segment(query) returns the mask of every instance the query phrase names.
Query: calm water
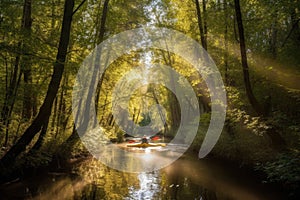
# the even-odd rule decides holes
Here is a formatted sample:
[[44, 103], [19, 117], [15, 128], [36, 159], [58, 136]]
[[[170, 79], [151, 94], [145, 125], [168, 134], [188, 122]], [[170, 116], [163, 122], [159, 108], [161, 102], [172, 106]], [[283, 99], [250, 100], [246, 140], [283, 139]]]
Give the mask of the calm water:
[[237, 168], [233, 169], [232, 167], [224, 166], [218, 162], [207, 160], [197, 160], [196, 156], [184, 156], [169, 166], [161, 170], [147, 173], [126, 173], [114, 170], [105, 166], [91, 157], [73, 168], [70, 173], [42, 173], [8, 185], [1, 186], [0, 193], [1, 199], [106, 199], [123, 199], [127, 200], [134, 199], [192, 199], [206, 200], [239, 199], [243, 200], [252, 199], [257, 199], [261, 200], [268, 199], [286, 199], [276, 189], [265, 186], [257, 179], [253, 176], [245, 173]]

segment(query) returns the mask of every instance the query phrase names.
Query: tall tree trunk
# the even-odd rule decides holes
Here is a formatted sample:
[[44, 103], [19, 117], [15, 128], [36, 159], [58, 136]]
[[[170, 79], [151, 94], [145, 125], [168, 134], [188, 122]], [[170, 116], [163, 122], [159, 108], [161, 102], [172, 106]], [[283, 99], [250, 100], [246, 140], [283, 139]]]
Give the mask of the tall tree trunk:
[[[12, 75], [9, 86], [6, 87], [6, 92], [4, 104], [2, 108], [0, 119], [0, 123], [4, 124], [6, 135], [4, 145], [5, 146], [7, 145], [8, 141], [8, 129], [9, 127], [11, 114], [13, 109], [17, 92], [17, 91], [19, 87], [20, 80], [22, 73], [22, 68], [20, 71], [20, 67], [21, 53], [19, 53], [16, 55], [14, 67], [12, 74]], [[24, 51], [23, 45], [24, 39], [27, 36], [26, 31], [30, 30], [31, 24], [31, 0], [25, 0], [24, 3], [23, 7], [23, 11], [21, 25], [21, 32], [24, 33], [23, 37], [18, 43], [18, 50], [20, 50]], [[0, 130], [1, 133], [4, 130]]]
[[[172, 134], [175, 134], [177, 129], [179, 128], [181, 118], [180, 107], [178, 101], [176, 97], [171, 91], [167, 91], [167, 96], [170, 107], [170, 119], [171, 123], [168, 125], [170, 125], [170, 129], [167, 130], [165, 127], [165, 131], [167, 131]], [[166, 54], [164, 51], [161, 51], [165, 64], [173, 68], [174, 58], [171, 56], [167, 42], [165, 42], [167, 51], [166, 50]], [[176, 93], [176, 86], [175, 81], [173, 76], [171, 70], [169, 71], [170, 75], [170, 79], [169, 81], [173, 91]], [[158, 17], [157, 18], [158, 24], [161, 25], [161, 23]], [[168, 37], [162, 33], [162, 32], [160, 33], [164, 35], [164, 37]]]
[[[180, 107], [177, 99], [173, 92], [169, 91], [168, 92], [168, 99], [170, 107], [170, 117], [171, 121], [170, 125], [170, 129], [167, 130], [171, 132], [169, 133], [175, 134], [177, 129], [179, 128], [181, 118]], [[163, 51], [162, 54], [163, 58], [165, 63], [169, 66], [173, 68], [173, 62], [171, 55], [169, 51], [166, 52], [167, 56]], [[176, 87], [175, 81], [173, 76], [171, 70], [170, 72], [170, 78], [169, 83], [170, 81], [170, 86], [172, 87], [172, 91], [175, 91], [174, 93], [176, 93]], [[168, 45], [166, 48], [167, 48], [168, 51]]]
[[64, 90], [66, 89], [64, 89], [66, 82], [65, 84], [65, 80], [62, 82], [64, 82], [62, 87], [61, 88], [60, 94], [59, 97], [59, 101], [58, 112], [56, 126], [57, 128], [55, 136], [59, 135], [61, 128], [62, 123], [65, 117], [65, 107], [64, 103], [65, 105], [64, 98]]
[[[6, 147], [8, 143], [9, 128], [10, 120], [12, 119], [10, 119], [14, 105], [16, 97], [17, 91], [19, 87], [22, 73], [20, 72], [17, 79], [15, 83], [11, 84], [12, 87], [9, 88], [9, 95], [5, 97], [7, 97], [2, 111], [4, 112], [2, 113], [0, 122], [4, 123], [5, 131], [5, 136], [4, 147]], [[15, 66], [15, 70], [18, 70], [16, 66], [18, 66], [17, 62]], [[19, 57], [18, 55], [17, 58]], [[2, 130], [1, 131], [2, 133]]]
[[207, 23], [207, 13], [206, 4], [206, 0], [202, 0], [203, 16], [203, 28], [204, 34], [205, 46], [205, 50], [207, 50], [208, 49], [207, 44], [207, 36], [208, 32]]
[[[90, 110], [92, 95], [92, 87], [96, 84], [97, 84], [100, 89], [101, 87], [102, 86], [96, 83], [96, 77], [98, 76], [98, 65], [100, 65], [101, 59], [101, 48], [98, 53], [98, 50], [95, 59], [95, 66], [94, 66], [92, 79], [90, 83], [90, 87], [88, 92], [87, 97], [85, 108], [85, 112], [84, 116], [90, 116]], [[105, 28], [106, 19], [107, 17], [109, 0], [105, 0], [103, 7], [101, 21], [99, 34], [98, 38], [98, 42], [100, 43], [104, 40]], [[89, 124], [90, 118], [88, 117], [84, 117], [83, 121], [81, 126], [82, 130], [86, 130]], [[95, 125], [97, 121], [97, 115], [94, 120], [93, 125]], [[102, 75], [103, 77], [104, 75], [104, 71]], [[97, 101], [96, 97], [94, 101]], [[97, 102], [94, 102], [94, 106], [95, 104]], [[99, 93], [100, 95], [100, 90]]]
[[[272, 16], [272, 17], [274, 21], [272, 22], [271, 29], [270, 46], [270, 52], [273, 59], [276, 59], [277, 55], [277, 45], [278, 47], [277, 43], [278, 27], [278, 6], [277, 4], [273, 15]], [[271, 2], [274, 4], [276, 4], [276, 2]]]
[[205, 50], [207, 49], [207, 46], [205, 38], [205, 33], [202, 23], [201, 9], [200, 8], [199, 0], [195, 0], [196, 12], [197, 10], [198, 25], [200, 34], [200, 38], [201, 42], [202, 45]]
[[[97, 86], [96, 92], [95, 107], [96, 114], [98, 114], [99, 106], [99, 100], [101, 91], [101, 87], [103, 83], [105, 74], [105, 70], [101, 76], [100, 80]], [[108, 61], [110, 56], [108, 55], [105, 62], [105, 67], [108, 63]], [[110, 51], [110, 50], [111, 49], [107, 50]]]
[[224, 19], [225, 23], [224, 38], [224, 46], [225, 50], [224, 55], [224, 63], [225, 71], [224, 69], [225, 83], [227, 87], [229, 84], [228, 66], [228, 59], [229, 51], [228, 44], [229, 46], [228, 41], [228, 15], [227, 0], [224, 0]]
[[[99, 33], [98, 37], [98, 41], [96, 42], [100, 43], [103, 42], [104, 38], [105, 31], [106, 17], [107, 19], [108, 8], [109, 0], [105, 0], [102, 11], [102, 14], [100, 24], [100, 28], [98, 33]], [[97, 86], [97, 95], [95, 105], [96, 109], [96, 113], [98, 109], [98, 102], [99, 100], [101, 87], [104, 79], [105, 71], [104, 71], [101, 77], [100, 81]], [[106, 65], [109, 59], [109, 57], [107, 57], [106, 61]], [[100, 58], [99, 54], [96, 59], [100, 59]], [[100, 60], [96, 60], [96, 65], [97, 63], [97, 61], [100, 62]]]
[[23, 44], [22, 52], [21, 67], [24, 76], [24, 80], [23, 111], [23, 119], [28, 120], [32, 117], [33, 111], [33, 104], [32, 85], [31, 62], [29, 56], [25, 54], [28, 53], [30, 45], [29, 44], [30, 39], [31, 35], [31, 28], [32, 24], [31, 13], [31, 0], [25, 0], [24, 3], [24, 7], [22, 24]]
[[106, 17], [107, 19], [108, 8], [109, 0], [105, 0], [103, 7], [101, 21], [99, 34], [98, 39], [98, 43], [99, 43], [103, 42], [104, 38], [105, 31]]
[[57, 94], [62, 77], [64, 69], [65, 61], [69, 42], [71, 27], [72, 17], [74, 4], [74, 0], [66, 0], [64, 7], [64, 13], [60, 38], [58, 50], [55, 62], [53, 68], [54, 68], [50, 83], [49, 84], [46, 96], [37, 116], [33, 121], [31, 125], [26, 129], [24, 133], [21, 137], [17, 142], [4, 156], [0, 161], [1, 167], [9, 168], [13, 165], [15, 160], [19, 154], [25, 150], [27, 145], [31, 142], [33, 138], [45, 125], [45, 121], [48, 121], [51, 113], [53, 102]]
[[251, 105], [258, 115], [262, 115], [264, 114], [263, 109], [259, 103], [258, 102], [253, 93], [250, 81], [249, 73], [249, 69], [247, 60], [246, 47], [245, 43], [244, 30], [241, 11], [240, 5], [240, 1], [239, 0], [235, 0], [235, 9], [237, 22], [239, 34], [240, 46], [241, 57], [243, 72], [244, 81], [246, 93], [249, 101]]
[[[235, 8], [238, 27], [240, 39], [240, 45], [242, 64], [243, 69], [244, 81], [247, 96], [249, 100], [249, 101], [253, 108], [259, 116], [264, 117], [266, 116], [266, 113], [263, 107], [259, 104], [252, 91], [251, 84], [250, 85], [249, 70], [247, 60], [245, 41], [244, 34], [240, 4], [239, 0], [235, 0]], [[273, 147], [277, 148], [277, 149], [285, 147], [285, 143], [286, 144], [284, 140], [281, 136], [276, 130], [275, 128], [269, 128], [266, 133], [269, 137], [271, 140]]]
[[[18, 82], [18, 75], [21, 73], [19, 69], [20, 57], [20, 55], [18, 54], [15, 59], [14, 69], [13, 70], [12, 75], [9, 86], [8, 85], [5, 97], [5, 101], [1, 112], [1, 120], [2, 122], [6, 120], [6, 119], [10, 117], [9, 115], [9, 111], [13, 108], [14, 101], [13, 100], [15, 96], [19, 85], [17, 84]], [[19, 42], [18, 45], [18, 49], [22, 48], [21, 47], [21, 42]]]

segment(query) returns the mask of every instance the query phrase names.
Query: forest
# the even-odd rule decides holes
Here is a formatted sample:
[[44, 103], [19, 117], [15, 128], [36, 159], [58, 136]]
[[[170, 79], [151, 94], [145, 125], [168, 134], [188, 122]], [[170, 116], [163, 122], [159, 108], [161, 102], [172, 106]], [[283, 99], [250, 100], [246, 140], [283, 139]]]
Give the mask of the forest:
[[[0, 0], [0, 7], [0, 178], [0, 199], [203, 199], [207, 200], [222, 199], [300, 199], [300, 0], [47, 0]], [[165, 166], [144, 169], [136, 161]], [[137, 161], [131, 155], [138, 155]]]

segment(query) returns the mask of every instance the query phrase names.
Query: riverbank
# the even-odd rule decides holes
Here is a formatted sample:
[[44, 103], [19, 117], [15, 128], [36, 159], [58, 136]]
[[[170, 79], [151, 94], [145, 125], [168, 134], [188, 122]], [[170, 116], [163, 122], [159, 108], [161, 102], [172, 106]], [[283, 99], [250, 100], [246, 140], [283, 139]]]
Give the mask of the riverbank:
[[[230, 130], [224, 129], [217, 143], [208, 156], [209, 159], [212, 159], [230, 166], [237, 167], [247, 171], [250, 171], [262, 180], [261, 182], [276, 186], [276, 187], [285, 192], [290, 199], [299, 199], [300, 195], [300, 155], [297, 149], [298, 147], [293, 148], [291, 144], [288, 144], [289, 148], [281, 149], [277, 149], [273, 147], [270, 138], [264, 135], [255, 134], [251, 131], [241, 126], [237, 126], [234, 130]], [[202, 142], [204, 138], [204, 134], [198, 134], [188, 151], [197, 155], [201, 146]], [[205, 132], [205, 128], [203, 128], [202, 132]]]

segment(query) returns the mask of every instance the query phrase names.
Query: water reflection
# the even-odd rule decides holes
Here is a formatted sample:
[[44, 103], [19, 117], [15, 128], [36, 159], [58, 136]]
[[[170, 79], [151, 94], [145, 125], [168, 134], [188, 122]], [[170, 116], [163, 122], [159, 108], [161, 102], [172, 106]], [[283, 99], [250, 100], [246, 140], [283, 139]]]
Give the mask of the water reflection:
[[[279, 192], [261, 186], [251, 175], [244, 174], [234, 169], [211, 162], [212, 161], [199, 160], [188, 157], [183, 157], [164, 169], [152, 172], [134, 173], [125, 173], [110, 168], [102, 164], [95, 159], [91, 158], [74, 167], [71, 173], [55, 173], [37, 174], [26, 179], [9, 185], [0, 187], [0, 195], [1, 199], [72, 199], [80, 200], [107, 199], [119, 200], [123, 199], [127, 200], [136, 199], [142, 200], [155, 199], [179, 200], [183, 199], [212, 200], [220, 200], [239, 199], [248, 200], [258, 199], [262, 200], [273, 199], [284, 199]], [[145, 157], [151, 155], [151, 153], [145, 153]]]
[[[164, 169], [157, 171], [140, 173], [136, 174], [132, 173], [125, 173], [114, 170], [107, 167], [95, 160], [89, 160], [87, 163], [80, 166], [80, 175], [85, 181], [90, 179], [87, 190], [79, 191], [79, 199], [126, 199], [124, 200], [135, 199], [145, 200], [152, 199], [198, 199], [207, 200], [252, 199], [281, 199], [275, 194], [271, 196], [270, 191], [261, 190], [255, 180], [251, 180], [251, 176], [239, 175], [235, 171], [225, 167], [219, 166], [213, 163], [205, 161], [201, 161], [187, 157], [183, 157]], [[149, 152], [144, 155], [145, 157], [153, 155]]]
[[[77, 199], [123, 199], [127, 200], [136, 199], [142, 200], [163, 199], [202, 199], [213, 200], [217, 199], [215, 192], [207, 189], [197, 184], [190, 178], [190, 174], [186, 174], [185, 172], [177, 162], [171, 166], [160, 171], [146, 172], [136, 174], [130, 173], [125, 173], [114, 170], [104, 166], [96, 160], [93, 160], [81, 166], [80, 171], [81, 177], [84, 177], [84, 180], [88, 182], [87, 186], [83, 190], [78, 192]], [[227, 199], [225, 197], [220, 194], [218, 199]], [[98, 176], [96, 171], [99, 170], [99, 166], [102, 170], [97, 173], [102, 175]]]
[[132, 187], [134, 186], [129, 186], [129, 196], [125, 197], [126, 200], [133, 199], [143, 199], [148, 200], [155, 199], [157, 198], [161, 188], [160, 185], [160, 179], [158, 171], [154, 171], [156, 172], [148, 173], [141, 173], [136, 176], [138, 176], [139, 186], [138, 188]]

